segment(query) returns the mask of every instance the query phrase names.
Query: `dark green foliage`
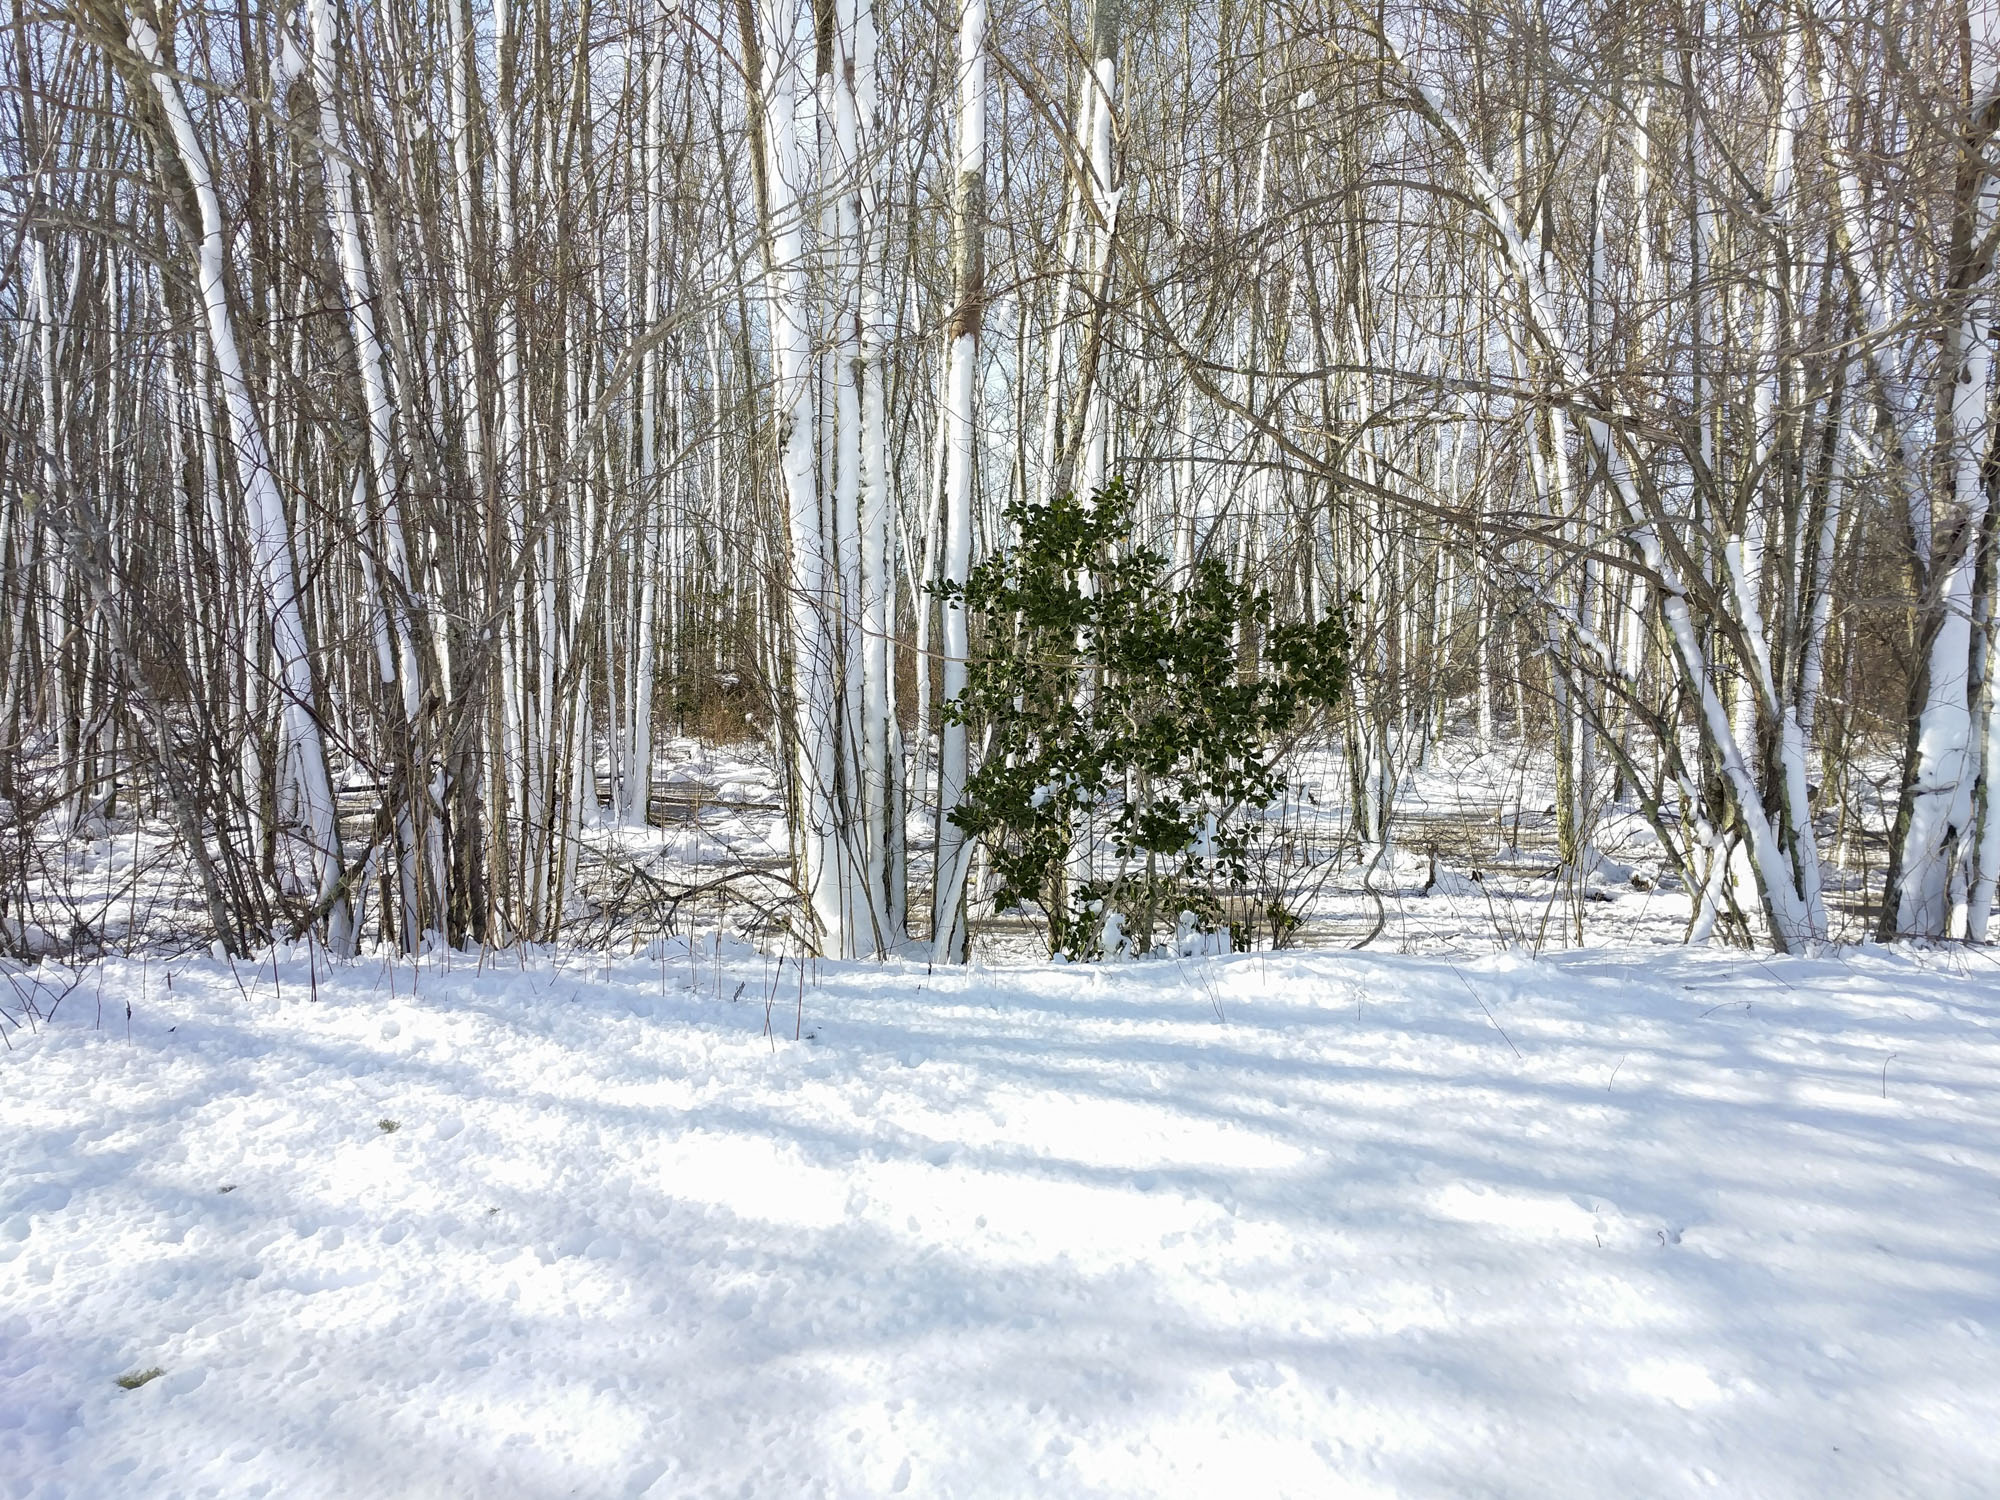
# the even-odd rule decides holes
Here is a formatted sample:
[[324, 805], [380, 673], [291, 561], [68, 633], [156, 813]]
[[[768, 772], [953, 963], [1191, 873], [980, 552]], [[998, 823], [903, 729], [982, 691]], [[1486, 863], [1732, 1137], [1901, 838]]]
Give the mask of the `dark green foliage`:
[[[1068, 494], [1046, 506], [1012, 504], [1005, 513], [1017, 545], [976, 567], [962, 591], [977, 637], [966, 693], [944, 712], [992, 737], [952, 821], [988, 847], [1003, 909], [1032, 904], [1049, 920], [1051, 948], [1075, 957], [1096, 956], [1106, 914], [1117, 913], [1139, 952], [1186, 910], [1210, 931], [1225, 914], [1218, 889], [1244, 884], [1252, 831], [1243, 812], [1273, 802], [1284, 785], [1276, 764], [1278, 744], [1309, 708], [1334, 704], [1347, 691], [1349, 652], [1345, 619], [1337, 614], [1313, 624], [1273, 626], [1270, 595], [1230, 579], [1219, 561], [1203, 561], [1176, 588], [1162, 553], [1129, 545], [1133, 499], [1116, 479], [1088, 503]], [[1065, 870], [1073, 840], [1093, 815], [1103, 816], [1123, 873], [1066, 889]], [[1238, 653], [1239, 629], [1251, 652]]]

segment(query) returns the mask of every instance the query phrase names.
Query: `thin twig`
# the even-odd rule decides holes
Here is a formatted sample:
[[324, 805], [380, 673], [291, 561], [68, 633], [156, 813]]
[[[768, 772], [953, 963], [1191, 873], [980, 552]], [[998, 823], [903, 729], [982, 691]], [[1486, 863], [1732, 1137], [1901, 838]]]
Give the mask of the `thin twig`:
[[1483, 999], [1456, 966], [1447, 960], [1448, 965], [1477, 1002], [1489, 1021], [1513, 1051], [1518, 1060], [1525, 1060], [1517, 1047], [1497, 1021]]

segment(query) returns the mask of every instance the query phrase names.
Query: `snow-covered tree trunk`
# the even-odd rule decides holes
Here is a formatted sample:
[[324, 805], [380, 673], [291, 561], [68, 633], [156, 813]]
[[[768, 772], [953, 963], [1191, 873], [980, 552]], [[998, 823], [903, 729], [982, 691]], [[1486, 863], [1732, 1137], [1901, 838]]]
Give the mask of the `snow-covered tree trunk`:
[[835, 604], [829, 584], [815, 435], [813, 332], [804, 228], [807, 205], [797, 116], [805, 63], [815, 49], [811, 11], [790, 0], [759, 0], [761, 27], [759, 101], [762, 118], [766, 214], [763, 236], [781, 479], [787, 503], [789, 559], [788, 595], [801, 876], [817, 951], [841, 953], [848, 944], [841, 864], [843, 855], [838, 817], [838, 674], [831, 628]]
[[876, 865], [875, 830], [868, 819], [863, 708], [866, 654], [863, 636], [861, 286], [866, 267], [860, 187], [863, 174], [859, 114], [855, 93], [855, 17], [853, 0], [819, 1], [822, 25], [831, 11], [831, 34], [822, 38], [822, 144], [821, 265], [816, 288], [825, 299], [824, 316], [831, 329], [824, 357], [820, 412], [821, 457], [829, 492], [827, 554], [832, 563], [833, 647], [837, 664], [838, 769], [835, 793], [835, 823], [840, 857], [832, 872], [837, 882], [842, 939], [835, 956], [848, 957], [874, 950], [881, 917], [879, 895], [868, 880]]
[[223, 216], [205, 154], [177, 82], [164, 57], [159, 36], [144, 19], [133, 17], [128, 31], [129, 44], [143, 61], [166, 123], [173, 150], [193, 194], [200, 228], [195, 264], [209, 345], [228, 416], [281, 694], [287, 777], [303, 827], [303, 837], [317, 883], [316, 908], [323, 916], [329, 948], [349, 952], [356, 937], [347, 892], [337, 814], [322, 740], [311, 658], [294, 577], [289, 522], [272, 468], [261, 418], [246, 377], [227, 288], [227, 249]]
[[1086, 295], [1090, 330], [1080, 388], [1082, 462], [1077, 491], [1086, 498], [1095, 494], [1109, 480], [1110, 415], [1104, 381], [1099, 374], [1104, 306], [1108, 293], [1116, 224], [1122, 195], [1113, 186], [1112, 145], [1123, 0], [1094, 0], [1091, 15], [1091, 77], [1087, 131], [1083, 142], [1085, 158], [1083, 195], [1092, 245], [1091, 266]]
[[1902, 834], [1894, 888], [1895, 932], [1915, 936], [1964, 936], [1970, 931], [1972, 904], [1981, 903], [1978, 924], [1983, 932], [1990, 912], [1995, 865], [1984, 857], [1989, 845], [2000, 859], [2000, 834], [1975, 795], [1985, 751], [1974, 735], [1984, 643], [1975, 638], [1975, 589], [1991, 497], [1984, 472], [1992, 442], [1992, 237], [2000, 204], [2000, 178], [1988, 156], [2000, 121], [2000, 3], [1976, 0], [1968, 7], [1973, 71], [1954, 224], [1949, 293], [1958, 303], [1959, 317], [1947, 333], [1937, 425], [1943, 449], [1937, 466], [1942, 493], [1925, 525], [1912, 531], [1931, 543], [1929, 559], [1918, 558], [1927, 586], [1919, 637], [1924, 653], [1922, 706], [1899, 813]]
[[[941, 582], [962, 588], [971, 568], [973, 494], [979, 446], [976, 422], [976, 385], [984, 307], [984, 249], [986, 118], [986, 0], [960, 0], [958, 31], [958, 113], [953, 211], [954, 308], [949, 328], [945, 398], [947, 433]], [[967, 950], [965, 887], [973, 848], [950, 816], [961, 800], [969, 772], [968, 728], [960, 721], [943, 725], [939, 774], [936, 879], [933, 916], [933, 958], [939, 962], [962, 961]], [[968, 623], [962, 599], [950, 597], [941, 603], [942, 695], [947, 706], [962, 696], [967, 685]]]
[[[398, 729], [401, 785], [394, 810], [400, 906], [398, 932], [406, 952], [415, 950], [427, 921], [435, 923], [441, 911], [437, 892], [429, 887], [428, 874], [436, 861], [426, 858], [418, 828], [435, 839], [435, 819], [427, 805], [430, 781], [415, 753], [422, 685], [419, 654], [407, 604], [414, 597], [400, 508], [394, 410], [384, 351], [376, 327], [372, 290], [352, 178], [335, 105], [337, 16], [333, 0], [308, 0], [312, 79], [331, 233], [337, 250], [347, 302], [349, 328], [361, 381], [368, 432], [368, 476], [376, 502], [372, 515], [366, 502], [370, 487], [356, 474], [358, 542], [384, 684], [393, 691], [403, 719]], [[376, 577], [374, 533], [379, 526], [380, 559], [391, 580], [386, 591]]]
[[887, 330], [884, 308], [882, 255], [887, 244], [878, 177], [887, 146], [877, 67], [878, 37], [872, 0], [842, 0], [850, 10], [852, 83], [859, 157], [855, 171], [859, 399], [860, 683], [860, 816], [865, 830], [863, 884], [874, 944], [885, 951], [905, 941], [900, 813], [902, 803], [900, 738], [893, 717], [892, 651], [895, 580], [891, 525], [895, 502], [888, 433]]

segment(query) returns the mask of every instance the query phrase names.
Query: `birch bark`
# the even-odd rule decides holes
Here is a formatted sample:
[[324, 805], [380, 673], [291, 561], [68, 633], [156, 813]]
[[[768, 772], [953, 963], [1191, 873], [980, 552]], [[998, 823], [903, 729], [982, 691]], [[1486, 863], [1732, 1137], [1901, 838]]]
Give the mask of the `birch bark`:
[[144, 19], [133, 17], [127, 39], [144, 63], [167, 124], [174, 150], [195, 197], [202, 237], [196, 247], [196, 267], [209, 344], [231, 429], [249, 529], [271, 635], [286, 739], [286, 771], [303, 826], [305, 852], [317, 878], [317, 909], [324, 914], [328, 946], [336, 952], [351, 952], [355, 935], [346, 887], [336, 809], [323, 746], [311, 659], [294, 578], [288, 518], [272, 469], [261, 418], [247, 382], [226, 285], [227, 254], [223, 218], [206, 157], [178, 84], [164, 62], [159, 36]]
[[[1972, 51], [1972, 96], [1967, 110], [1949, 292], [1961, 310], [1946, 339], [1940, 411], [1939, 501], [1919, 529], [1926, 546], [1925, 676], [1913, 764], [1907, 767], [1901, 816], [1904, 826], [1895, 891], [1895, 932], [1913, 936], [1965, 936], [1977, 892], [1982, 932], [1990, 913], [2000, 838], [1983, 807], [1975, 829], [1977, 783], [1985, 753], [1973, 736], [1978, 664], [1989, 656], [1975, 639], [1974, 596], [1990, 497], [1983, 471], [1991, 444], [1993, 354], [1990, 240], [2000, 202], [2000, 177], [1987, 157], [2000, 117], [2000, 7], [1991, 0], [1973, 0], [1967, 11]], [[1990, 738], [1994, 725], [1986, 722], [1981, 738]], [[1925, 507], [1913, 498], [1912, 516]]]
[[758, 0], [761, 26], [759, 95], [764, 149], [766, 306], [770, 329], [780, 469], [787, 505], [789, 560], [788, 596], [801, 878], [811, 917], [815, 951], [841, 953], [847, 942], [840, 864], [842, 853], [837, 815], [838, 715], [832, 620], [836, 602], [830, 596], [818, 472], [815, 454], [814, 366], [804, 227], [806, 213], [798, 121], [803, 66], [816, 45], [811, 12], [790, 0]]
[[[947, 428], [942, 581], [962, 588], [971, 567], [973, 483], [979, 448], [976, 426], [976, 380], [984, 305], [984, 249], [986, 110], [986, 0], [961, 0], [958, 27], [958, 114], [953, 236], [956, 301], [949, 332], [945, 401]], [[969, 773], [967, 727], [961, 722], [946, 722], [941, 735], [938, 810], [938, 847], [933, 917], [933, 959], [937, 962], [962, 962], [967, 955], [965, 884], [973, 849], [950, 815], [960, 802]], [[960, 698], [967, 687], [968, 623], [961, 597], [941, 601], [942, 695], [947, 705]]]

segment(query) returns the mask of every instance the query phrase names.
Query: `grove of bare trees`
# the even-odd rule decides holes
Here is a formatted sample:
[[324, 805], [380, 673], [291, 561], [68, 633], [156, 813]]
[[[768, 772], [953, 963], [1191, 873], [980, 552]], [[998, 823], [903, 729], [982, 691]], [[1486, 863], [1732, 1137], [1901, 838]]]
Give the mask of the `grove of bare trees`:
[[0, 940], [21, 944], [50, 849], [117, 815], [163, 830], [211, 937], [233, 951], [308, 931], [331, 947], [552, 940], [577, 918], [584, 829], [648, 818], [663, 733], [755, 735], [783, 773], [795, 933], [817, 953], [964, 955], [980, 859], [949, 816], [984, 748], [948, 711], [982, 645], [952, 587], [1009, 540], [1004, 509], [1125, 482], [1139, 534], [1187, 574], [1207, 558], [1271, 591], [1279, 624], [1347, 615], [1353, 686], [1314, 730], [1341, 759], [1357, 847], [1392, 838], [1399, 773], [1444, 738], [1531, 743], [1553, 765], [1559, 859], [1582, 867], [1607, 803], [1637, 808], [1692, 899], [1690, 931], [1797, 949], [1842, 933], [1985, 941], [2000, 868], [1994, 253], [2000, 226], [2000, 0], [1580, 0], [458, 0], [74, 1], [11, 7], [0, 86], [0, 793], [7, 821]]

